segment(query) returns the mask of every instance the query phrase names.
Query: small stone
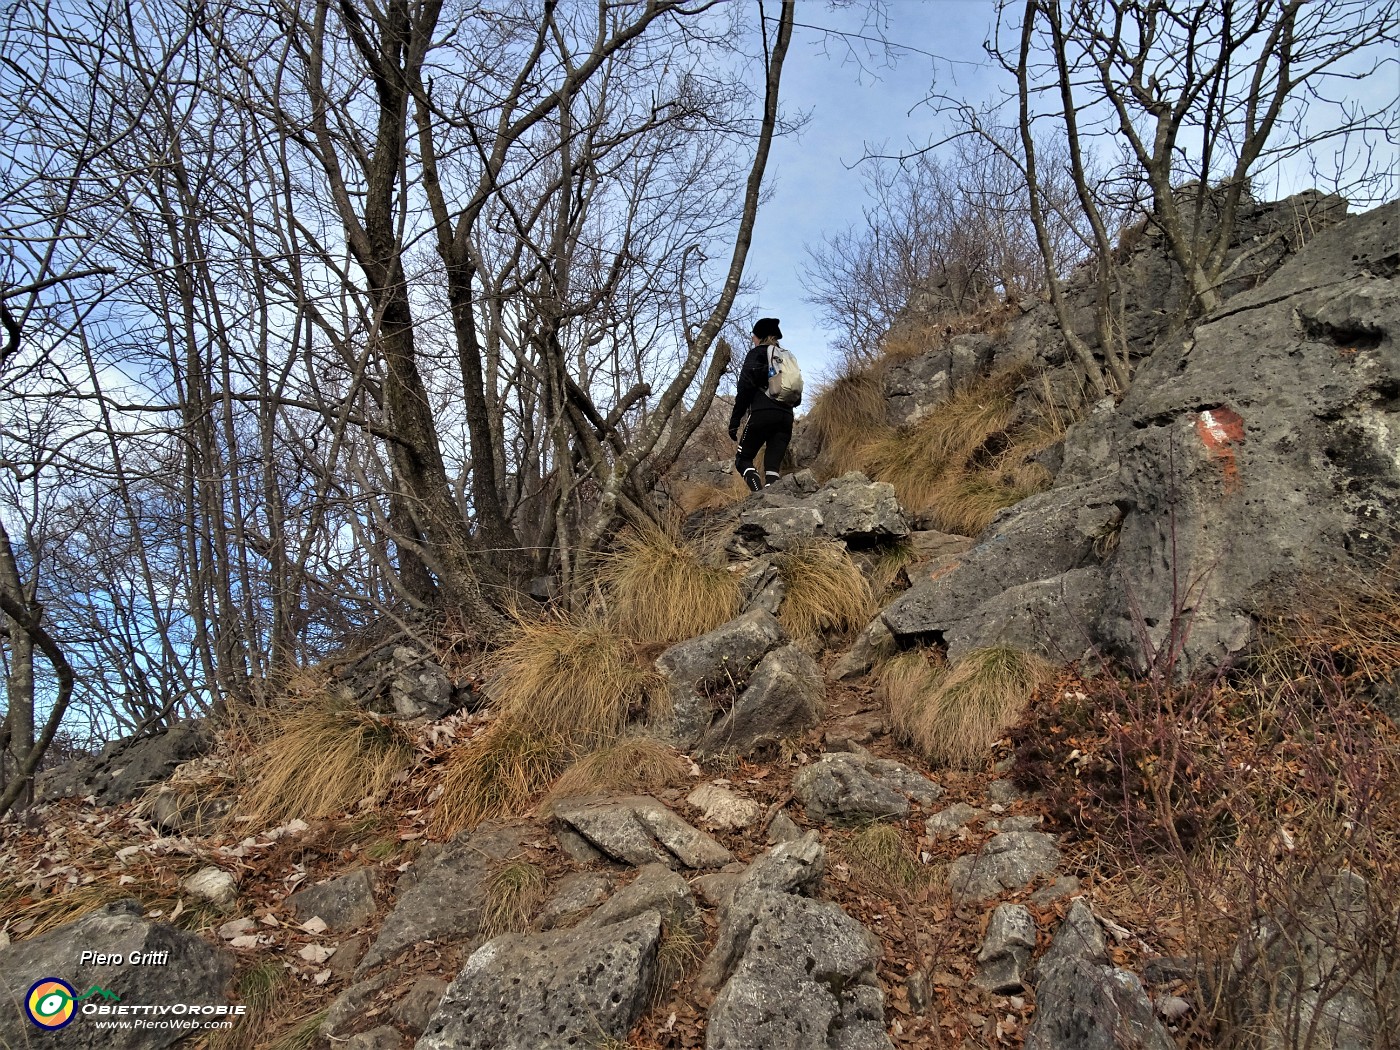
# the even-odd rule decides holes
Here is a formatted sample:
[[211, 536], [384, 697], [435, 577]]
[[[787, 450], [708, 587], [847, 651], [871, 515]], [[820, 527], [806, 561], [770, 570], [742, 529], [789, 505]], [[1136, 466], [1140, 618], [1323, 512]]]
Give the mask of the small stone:
[[762, 814], [762, 807], [755, 801], [715, 784], [710, 783], [701, 785], [693, 790], [685, 799], [689, 804], [702, 812], [702, 822], [711, 827], [723, 829], [745, 828], [755, 824]]
[[229, 905], [237, 899], [237, 882], [234, 876], [221, 868], [214, 866], [206, 866], [185, 880], [182, 885], [189, 892], [219, 905]]
[[962, 827], [986, 817], [986, 811], [963, 802], [958, 802], [925, 820], [925, 830], [928, 837], [937, 838], [954, 834]]
[[801, 837], [802, 833], [800, 828], [784, 810], [779, 810], [770, 824], [767, 835], [767, 842], [772, 845], [795, 840]]
[[286, 902], [296, 917], [303, 922], [314, 917], [320, 917], [331, 930], [349, 930], [360, 926], [373, 917], [376, 911], [374, 874], [370, 869], [362, 868], [335, 879], [300, 890], [289, 897]]
[[596, 906], [606, 898], [613, 885], [613, 879], [601, 872], [577, 872], [564, 877], [555, 888], [554, 894], [542, 908], [538, 919], [541, 930], [548, 930], [567, 925], [581, 913]]
[[423, 976], [418, 978], [403, 996], [390, 1007], [390, 1016], [414, 1032], [421, 1033], [427, 1026], [448, 988], [447, 982], [433, 976]]
[[692, 888], [710, 907], [722, 907], [728, 903], [740, 878], [739, 873], [717, 872], [696, 877], [691, 883]]
[[1038, 906], [1043, 907], [1062, 899], [1079, 893], [1081, 886], [1079, 878], [1073, 875], [1059, 875], [1051, 883], [1036, 890], [1031, 896], [1031, 901]]
[[405, 1043], [404, 1037], [394, 1028], [386, 1025], [377, 1027], [350, 1037], [344, 1044], [345, 1050], [401, 1050]]
[[917, 970], [908, 976], [906, 986], [908, 1003], [911, 1011], [917, 1015], [922, 1015], [927, 1011], [929, 1004], [929, 999], [927, 978], [923, 971]]
[[1006, 805], [1016, 802], [1022, 797], [1020, 792], [1012, 781], [1005, 779], [999, 779], [988, 783], [986, 790], [986, 796], [990, 802]]

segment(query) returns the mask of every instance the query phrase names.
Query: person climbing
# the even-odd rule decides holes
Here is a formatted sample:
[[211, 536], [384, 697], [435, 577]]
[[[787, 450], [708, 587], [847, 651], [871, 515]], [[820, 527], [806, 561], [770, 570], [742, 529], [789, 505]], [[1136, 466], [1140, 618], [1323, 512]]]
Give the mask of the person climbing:
[[[780, 467], [792, 435], [795, 407], [801, 403], [801, 378], [794, 359], [778, 344], [782, 337], [779, 319], [762, 317], [753, 325], [751, 347], [741, 369], [728, 431], [730, 439], [739, 442], [734, 464], [752, 492], [778, 480]], [[754, 461], [760, 447], [764, 449], [764, 481], [760, 480]], [[785, 367], [790, 380], [782, 384], [780, 374]], [[747, 413], [748, 419], [741, 436], [738, 428]]]

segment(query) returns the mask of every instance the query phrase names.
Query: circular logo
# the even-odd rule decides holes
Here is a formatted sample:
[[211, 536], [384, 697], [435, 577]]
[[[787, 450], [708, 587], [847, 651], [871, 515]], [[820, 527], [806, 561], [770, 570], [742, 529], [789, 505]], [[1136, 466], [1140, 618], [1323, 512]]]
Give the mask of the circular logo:
[[32, 1022], [43, 1029], [56, 1029], [64, 1027], [72, 1021], [75, 1014], [75, 989], [65, 981], [55, 978], [46, 978], [37, 982], [30, 988], [26, 1000], [26, 1012]]

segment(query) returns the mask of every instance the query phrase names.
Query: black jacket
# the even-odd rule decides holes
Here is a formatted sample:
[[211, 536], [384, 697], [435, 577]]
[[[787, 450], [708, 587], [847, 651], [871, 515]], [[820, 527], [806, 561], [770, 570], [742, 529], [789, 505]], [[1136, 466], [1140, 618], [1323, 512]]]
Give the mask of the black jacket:
[[767, 395], [768, 379], [768, 344], [759, 344], [748, 351], [739, 375], [735, 400], [730, 422], [730, 429], [735, 431], [747, 412], [761, 412], [780, 411], [792, 415], [795, 408], [775, 401]]

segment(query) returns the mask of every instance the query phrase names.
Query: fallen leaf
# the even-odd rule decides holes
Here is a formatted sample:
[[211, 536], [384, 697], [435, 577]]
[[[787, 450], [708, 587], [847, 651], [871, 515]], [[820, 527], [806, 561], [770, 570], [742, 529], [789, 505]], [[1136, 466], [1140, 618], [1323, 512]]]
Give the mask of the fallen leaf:
[[306, 961], [319, 964], [324, 962], [334, 954], [334, 949], [319, 944], [308, 944], [299, 950], [298, 956]]

